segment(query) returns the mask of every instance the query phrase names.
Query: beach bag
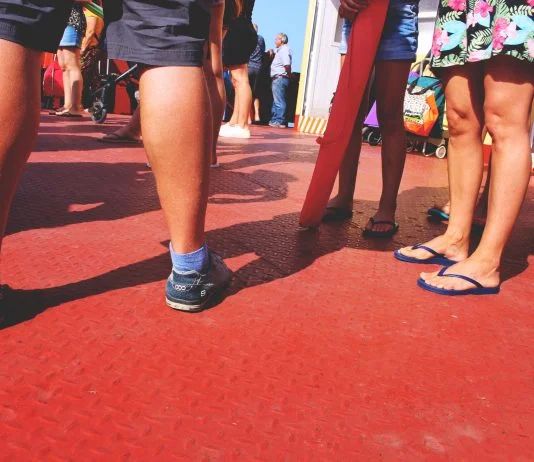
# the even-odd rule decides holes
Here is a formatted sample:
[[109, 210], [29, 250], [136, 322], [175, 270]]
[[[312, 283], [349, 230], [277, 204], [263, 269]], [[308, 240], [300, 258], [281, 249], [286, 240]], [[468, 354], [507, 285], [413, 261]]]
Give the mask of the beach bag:
[[[404, 103], [404, 122], [405, 130], [418, 136], [424, 137], [428, 137], [438, 120], [440, 113], [436, 99], [436, 91], [441, 88], [441, 81], [438, 79], [424, 77], [427, 83], [420, 86], [421, 79], [415, 79], [407, 86]], [[431, 84], [427, 84], [430, 79]]]
[[43, 96], [56, 98], [64, 96], [64, 92], [62, 75], [62, 71], [57, 60], [57, 56], [54, 56], [54, 60], [46, 69], [43, 78]]

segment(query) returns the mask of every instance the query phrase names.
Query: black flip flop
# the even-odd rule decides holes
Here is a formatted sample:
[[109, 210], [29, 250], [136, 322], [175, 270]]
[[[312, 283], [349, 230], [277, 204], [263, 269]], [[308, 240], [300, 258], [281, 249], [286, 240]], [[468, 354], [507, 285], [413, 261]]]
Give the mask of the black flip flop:
[[110, 134], [96, 140], [102, 143], [117, 144], [133, 144], [138, 145], [142, 143], [140, 139], [133, 139], [124, 137], [119, 135], [111, 134]]
[[49, 111], [48, 115], [57, 115], [58, 112], [65, 110], [65, 108], [61, 107], [62, 108], [57, 108], [59, 109]]
[[326, 223], [331, 222], [338, 222], [347, 220], [353, 218], [353, 211], [348, 209], [337, 207], [327, 207], [323, 216], [322, 221]]
[[56, 114], [57, 117], [72, 118], [82, 118], [82, 115], [80, 114], [75, 114], [67, 111], [67, 112], [60, 113]]
[[399, 231], [399, 224], [395, 222], [388, 220], [376, 220], [371, 216], [370, 220], [373, 227], [380, 224], [387, 224], [391, 226], [391, 229], [388, 231], [374, 231], [371, 229], [364, 229], [362, 233], [364, 237], [385, 238], [390, 238], [394, 235]]

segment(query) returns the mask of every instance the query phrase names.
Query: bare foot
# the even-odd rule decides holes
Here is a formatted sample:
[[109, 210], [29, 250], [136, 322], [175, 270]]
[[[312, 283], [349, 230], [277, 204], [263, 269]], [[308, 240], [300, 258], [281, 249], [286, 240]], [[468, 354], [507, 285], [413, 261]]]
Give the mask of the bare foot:
[[[495, 262], [479, 259], [474, 255], [465, 260], [447, 268], [445, 274], [457, 274], [466, 276], [480, 283], [483, 287], [490, 288], [499, 286], [500, 282], [500, 275], [498, 266]], [[462, 290], [471, 289], [475, 286], [468, 281], [458, 278], [443, 276], [438, 276], [438, 272], [425, 273], [420, 275], [423, 280], [428, 284], [434, 287], [449, 290]]]
[[[469, 239], [444, 234], [424, 243], [424, 246], [428, 247], [443, 255], [448, 259], [459, 262], [467, 259], [469, 247]], [[403, 255], [421, 260], [426, 260], [434, 256], [424, 249], [419, 248], [414, 250], [412, 246], [400, 248], [399, 252]]]
[[352, 211], [353, 207], [353, 202], [352, 198], [348, 199], [341, 197], [339, 195], [334, 197], [328, 202], [327, 208], [335, 208], [342, 209], [350, 211]]

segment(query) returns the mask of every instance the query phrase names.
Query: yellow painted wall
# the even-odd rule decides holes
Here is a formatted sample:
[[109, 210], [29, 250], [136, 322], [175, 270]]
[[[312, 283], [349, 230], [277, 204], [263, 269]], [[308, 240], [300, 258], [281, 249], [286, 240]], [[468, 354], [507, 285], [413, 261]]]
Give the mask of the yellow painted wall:
[[306, 29], [301, 69], [301, 74], [297, 101], [296, 114], [298, 118], [302, 113], [304, 98], [306, 87], [312, 39], [315, 12], [317, 0], [310, 0], [308, 8]]

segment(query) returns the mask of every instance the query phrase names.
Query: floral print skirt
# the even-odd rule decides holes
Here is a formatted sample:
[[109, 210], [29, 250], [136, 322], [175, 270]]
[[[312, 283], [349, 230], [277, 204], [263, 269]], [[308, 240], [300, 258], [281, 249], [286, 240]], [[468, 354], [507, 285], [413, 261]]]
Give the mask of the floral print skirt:
[[437, 20], [434, 34], [432, 50], [432, 66], [438, 68], [458, 65], [485, 60], [497, 55], [508, 55], [527, 62], [534, 62], [534, 0], [440, 0]]

